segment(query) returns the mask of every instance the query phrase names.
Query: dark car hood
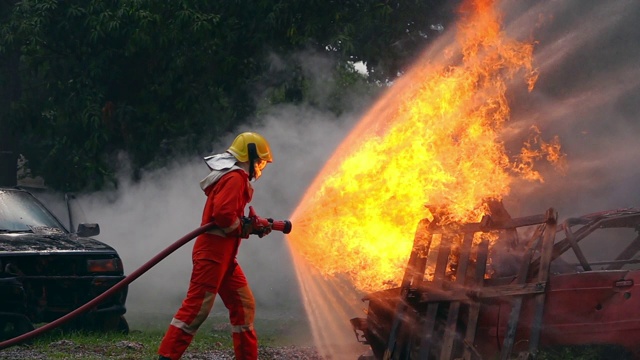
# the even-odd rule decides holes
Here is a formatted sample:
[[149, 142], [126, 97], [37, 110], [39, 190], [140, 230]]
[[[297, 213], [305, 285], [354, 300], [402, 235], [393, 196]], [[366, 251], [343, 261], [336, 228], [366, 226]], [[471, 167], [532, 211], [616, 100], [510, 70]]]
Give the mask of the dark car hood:
[[0, 234], [0, 252], [14, 253], [53, 252], [57, 253], [64, 252], [116, 252], [113, 248], [99, 241], [89, 238], [83, 238], [64, 233], [55, 234], [14, 233], [10, 234]]

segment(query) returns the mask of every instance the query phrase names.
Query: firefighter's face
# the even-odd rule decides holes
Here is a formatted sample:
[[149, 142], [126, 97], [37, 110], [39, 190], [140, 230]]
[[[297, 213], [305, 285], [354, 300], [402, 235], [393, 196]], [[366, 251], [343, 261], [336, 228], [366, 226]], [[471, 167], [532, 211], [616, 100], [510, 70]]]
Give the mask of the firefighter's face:
[[267, 162], [261, 159], [259, 159], [254, 162], [254, 179], [256, 180], [260, 177], [262, 172], [266, 166]]

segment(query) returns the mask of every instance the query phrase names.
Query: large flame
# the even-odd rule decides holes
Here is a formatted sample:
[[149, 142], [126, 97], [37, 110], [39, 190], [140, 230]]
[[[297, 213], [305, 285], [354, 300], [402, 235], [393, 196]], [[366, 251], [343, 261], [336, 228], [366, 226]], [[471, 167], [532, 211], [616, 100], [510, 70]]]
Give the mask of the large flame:
[[513, 177], [522, 172], [529, 178], [538, 178], [527, 161], [535, 157], [530, 149], [525, 160], [510, 160], [500, 139], [504, 123], [510, 117], [506, 96], [507, 84], [517, 76], [525, 79], [521, 84], [532, 90], [538, 74], [532, 64], [533, 43], [509, 39], [501, 30], [499, 14], [490, 0], [466, 2], [460, 9], [461, 19], [456, 42], [448, 47], [439, 59], [423, 59], [401, 77], [362, 119], [329, 160], [308, 190], [292, 217], [296, 226], [290, 237], [293, 250], [299, 252], [324, 275], [348, 275], [357, 289], [365, 291], [377, 290], [397, 283], [401, 279], [412, 244], [416, 225], [423, 218], [431, 216], [424, 205], [436, 205], [446, 208], [450, 221], [477, 221], [483, 212], [482, 202], [487, 198], [500, 199], [508, 193]]

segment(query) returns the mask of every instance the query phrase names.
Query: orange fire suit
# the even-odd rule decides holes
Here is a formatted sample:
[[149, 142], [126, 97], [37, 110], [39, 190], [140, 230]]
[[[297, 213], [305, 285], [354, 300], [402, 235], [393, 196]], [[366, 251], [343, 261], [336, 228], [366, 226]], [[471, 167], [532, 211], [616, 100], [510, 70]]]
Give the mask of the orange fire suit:
[[253, 325], [255, 310], [255, 301], [244, 274], [236, 259], [242, 231], [241, 220], [246, 205], [251, 199], [253, 191], [246, 172], [236, 168], [226, 173], [216, 182], [204, 189], [207, 198], [202, 217], [202, 225], [215, 221], [217, 228], [197, 237], [192, 253], [193, 267], [189, 288], [180, 308], [174, 316], [158, 350], [159, 355], [175, 360], [179, 359], [192, 341], [193, 337], [212, 309], [217, 293], [228, 310], [232, 327], [234, 349], [237, 360], [257, 360], [257, 338]]

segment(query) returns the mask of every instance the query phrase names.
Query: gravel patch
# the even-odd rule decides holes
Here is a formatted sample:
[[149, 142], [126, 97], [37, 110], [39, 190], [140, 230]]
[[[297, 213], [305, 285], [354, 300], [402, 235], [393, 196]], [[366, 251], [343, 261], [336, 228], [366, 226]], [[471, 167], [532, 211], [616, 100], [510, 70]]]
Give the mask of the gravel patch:
[[14, 347], [0, 351], [0, 359], [5, 360], [13, 359], [18, 360], [27, 359], [42, 360], [46, 360], [50, 358], [38, 351], [27, 348], [27, 347], [18, 346]]
[[[323, 360], [323, 358], [319, 355], [315, 349], [306, 347], [288, 346], [275, 348], [269, 347], [259, 347], [258, 356], [259, 359], [280, 360]], [[213, 350], [197, 353], [186, 352], [182, 359], [198, 360], [213, 359], [235, 359], [233, 350], [230, 349], [226, 350]]]
[[[99, 349], [80, 346], [69, 340], [60, 340], [50, 344], [49, 347], [69, 353], [69, 359], [141, 359], [141, 358], [132, 354], [142, 349], [142, 345], [138, 343], [129, 341], [122, 341], [116, 344], [116, 348], [123, 349], [117, 355], [113, 354], [109, 355], [105, 354], [101, 355]], [[324, 360], [313, 347], [291, 346], [284, 346], [282, 347], [259, 347], [259, 351], [258, 358], [262, 360]], [[58, 358], [49, 357], [45, 354], [28, 346], [16, 346], [4, 350], [0, 350], [0, 360], [43, 360], [60, 359]], [[232, 349], [214, 349], [196, 352], [188, 350], [181, 359], [190, 360], [235, 359]]]

